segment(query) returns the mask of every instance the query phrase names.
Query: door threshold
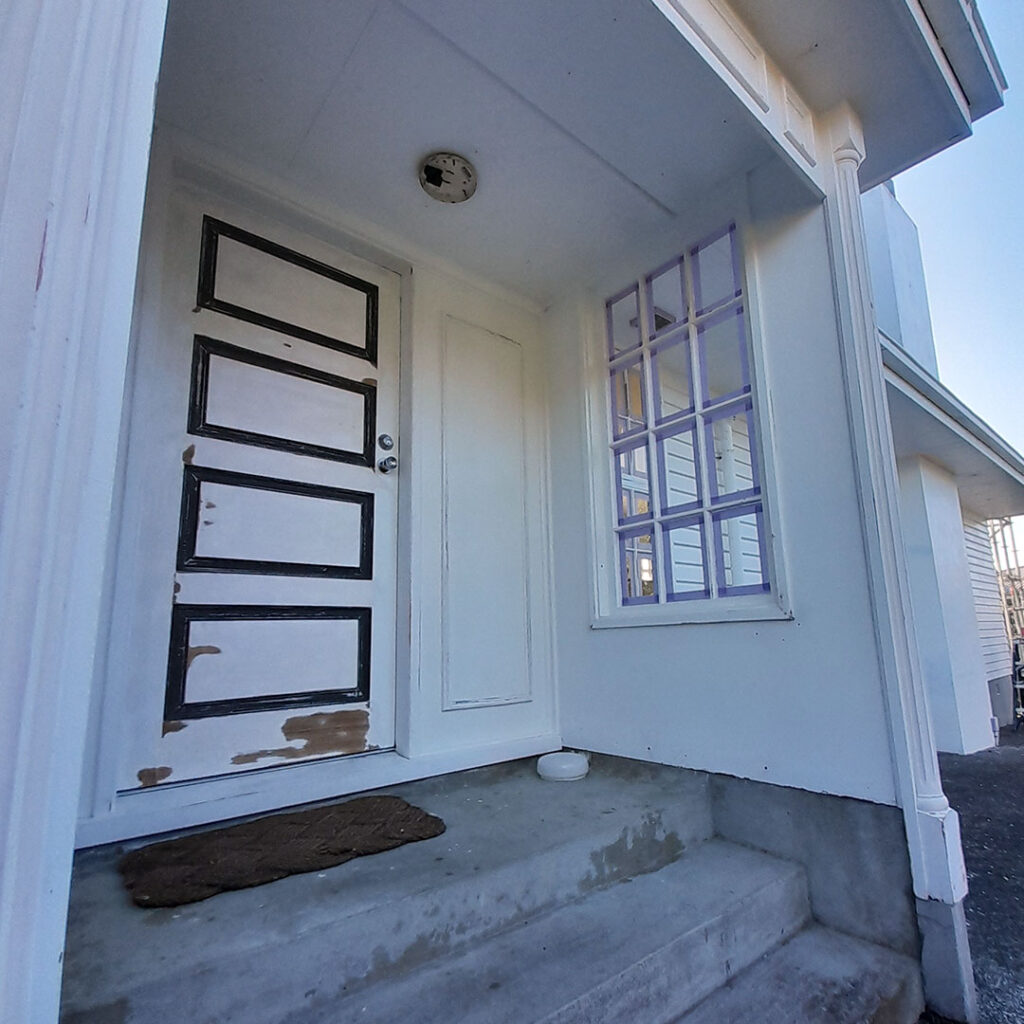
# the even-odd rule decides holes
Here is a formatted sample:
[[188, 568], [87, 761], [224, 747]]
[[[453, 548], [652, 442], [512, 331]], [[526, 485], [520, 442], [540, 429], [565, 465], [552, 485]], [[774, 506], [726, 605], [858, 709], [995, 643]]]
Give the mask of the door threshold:
[[274, 766], [254, 772], [118, 792], [108, 814], [80, 820], [76, 835], [76, 849], [168, 832], [322, 800], [543, 753], [562, 748], [560, 735], [549, 734], [408, 758], [392, 750], [284, 766]]

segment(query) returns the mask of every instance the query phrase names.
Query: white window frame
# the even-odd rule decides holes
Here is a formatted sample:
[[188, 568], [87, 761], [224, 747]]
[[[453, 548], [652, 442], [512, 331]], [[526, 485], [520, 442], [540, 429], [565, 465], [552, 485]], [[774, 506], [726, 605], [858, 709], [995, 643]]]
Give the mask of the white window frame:
[[[618, 504], [610, 446], [612, 414], [605, 304], [608, 295], [594, 295], [584, 311], [583, 340], [587, 387], [585, 413], [589, 449], [590, 559], [593, 597], [592, 628], [601, 628], [719, 622], [784, 620], [793, 618], [782, 550], [772, 435], [770, 388], [764, 353], [757, 288], [756, 248], [746, 209], [723, 215], [681, 241], [676, 252], [686, 252], [716, 230], [734, 222], [739, 251], [751, 387], [752, 416], [756, 434], [765, 532], [765, 569], [771, 588], [768, 592], [682, 601], [653, 603], [622, 605], [617, 534]], [[645, 276], [669, 260], [654, 259], [637, 268], [633, 280], [640, 281], [641, 323], [646, 315]], [[653, 409], [653, 384], [650, 373], [644, 372], [645, 402]], [[607, 292], [611, 295], [626, 288], [633, 282], [627, 276]], [[656, 552], [661, 539], [652, 537]]]

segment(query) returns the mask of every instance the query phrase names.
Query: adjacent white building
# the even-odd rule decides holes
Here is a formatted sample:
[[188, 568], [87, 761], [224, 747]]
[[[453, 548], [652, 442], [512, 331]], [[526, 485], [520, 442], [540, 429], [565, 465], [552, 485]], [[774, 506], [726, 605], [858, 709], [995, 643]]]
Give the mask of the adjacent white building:
[[865, 195], [863, 201], [878, 330], [882, 352], [901, 494], [901, 514], [919, 651], [937, 747], [942, 751], [967, 754], [992, 745], [994, 724], [1007, 725], [1014, 721], [1010, 650], [987, 520], [1018, 514], [1024, 509], [1024, 459], [940, 383], [916, 229], [889, 187], [879, 186]]
[[[923, 948], [924, 992], [937, 1010], [968, 1020], [974, 1006], [961, 903], [967, 891], [956, 815], [942, 794], [935, 749], [971, 751], [992, 743], [988, 684], [1006, 669], [984, 628], [987, 571], [969, 543], [984, 518], [1021, 510], [1023, 462], [937, 382], [917, 252], [889, 192], [872, 188], [971, 132], [971, 122], [999, 106], [1005, 85], [974, 3], [958, 0], [825, 4], [815, 0], [614, 0], [493, 4], [380, 0], [84, 2], [13, 0], [0, 17], [0, 61], [9, 78], [0, 120], [0, 339], [2, 700], [0, 718], [0, 968], [4, 1020], [55, 1020], [72, 850], [573, 746], [750, 781], [747, 807], [782, 808], [795, 791], [817, 795], [819, 813], [850, 797], [880, 821], [878, 856], [909, 867]], [[742, 809], [730, 828], [754, 846], [776, 842]], [[437, 202], [419, 177], [472, 194], [467, 202]]]

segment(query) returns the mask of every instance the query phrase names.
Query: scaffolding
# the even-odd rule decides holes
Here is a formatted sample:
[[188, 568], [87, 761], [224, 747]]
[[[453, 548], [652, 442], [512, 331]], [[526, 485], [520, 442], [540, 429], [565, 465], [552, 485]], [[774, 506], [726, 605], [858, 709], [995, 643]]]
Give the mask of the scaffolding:
[[1014, 520], [1009, 516], [988, 521], [990, 539], [992, 544], [1004, 615], [1008, 636], [1012, 639], [1024, 637], [1024, 573], [1014, 531]]
[[1012, 650], [1012, 681], [1014, 701], [1015, 730], [1019, 730], [1024, 722], [1024, 572], [1021, 565], [1020, 554], [1016, 541], [1013, 517], [1003, 517], [989, 521], [988, 528], [994, 556], [1004, 618]]

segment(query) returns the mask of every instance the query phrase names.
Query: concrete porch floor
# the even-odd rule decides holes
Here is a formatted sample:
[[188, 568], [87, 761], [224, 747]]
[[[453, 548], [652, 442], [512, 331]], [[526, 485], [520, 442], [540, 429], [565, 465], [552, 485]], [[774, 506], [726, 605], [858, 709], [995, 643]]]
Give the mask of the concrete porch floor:
[[[590, 776], [580, 783], [551, 783], [537, 778], [532, 758], [385, 789], [443, 818], [448, 830], [440, 837], [356, 860], [324, 872], [298, 875], [175, 909], [141, 909], [131, 903], [116, 868], [122, 851], [150, 840], [96, 847], [77, 854], [72, 881], [62, 997], [63, 1021], [101, 1019], [84, 1015], [90, 1007], [115, 1006], [126, 994], [163, 977], [197, 976], [217, 961], [248, 959], [271, 946], [287, 959], [297, 937], [328, 928], [343, 906], [346, 917], [359, 920], [360, 949], [340, 952], [335, 968], [371, 978], [402, 963], [407, 968], [476, 927], [484, 931], [504, 914], [504, 893], [529, 890], [521, 909], [535, 913], [598, 886], [664, 866], [711, 833], [706, 778], [696, 773], [595, 755]], [[483, 889], [477, 879], [497, 875], [501, 884]], [[443, 888], [448, 893], [443, 905], [436, 896]]]

